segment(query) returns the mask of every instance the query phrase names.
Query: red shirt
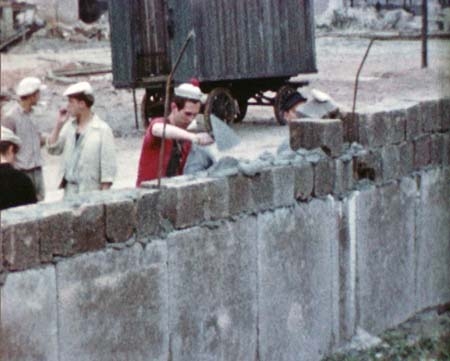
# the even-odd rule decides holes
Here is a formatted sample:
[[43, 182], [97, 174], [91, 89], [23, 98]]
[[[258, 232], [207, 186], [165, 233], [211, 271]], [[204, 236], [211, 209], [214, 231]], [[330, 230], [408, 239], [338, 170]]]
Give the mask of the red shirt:
[[[158, 178], [158, 166], [160, 153], [160, 149], [162, 144], [162, 138], [153, 136], [152, 133], [152, 128], [155, 123], [164, 123], [164, 118], [155, 118], [150, 123], [146, 131], [143, 142], [140, 156], [136, 186], [140, 186], [141, 182], [152, 180]], [[165, 138], [162, 172], [162, 177], [165, 177], [167, 168], [170, 158], [173, 144], [173, 140]], [[191, 142], [185, 141], [181, 141], [182, 145], [182, 149], [180, 163], [177, 171], [177, 175], [181, 175], [188, 155], [191, 148]]]

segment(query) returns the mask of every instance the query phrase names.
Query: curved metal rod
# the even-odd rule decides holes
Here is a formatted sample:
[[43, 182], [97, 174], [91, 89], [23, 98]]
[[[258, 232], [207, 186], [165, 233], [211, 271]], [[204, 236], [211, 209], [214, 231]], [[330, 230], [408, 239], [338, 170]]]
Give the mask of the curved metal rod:
[[165, 148], [165, 138], [166, 126], [168, 119], [169, 114], [170, 98], [170, 87], [172, 82], [173, 76], [177, 68], [186, 49], [189, 42], [195, 35], [194, 31], [192, 29], [188, 35], [179, 53], [176, 61], [171, 71], [168, 76], [166, 83], [165, 94], [164, 117], [163, 129], [162, 138], [162, 142], [159, 156], [158, 167], [158, 176], [157, 187], [160, 188], [161, 183], [162, 171], [163, 159]]
[[354, 90], [353, 102], [352, 111], [352, 124], [354, 124], [355, 118], [355, 112], [357, 93], [359, 79], [359, 76], [366, 59], [367, 59], [370, 49], [372, 45], [377, 38], [372, 38], [370, 42], [363, 58], [356, 75]]

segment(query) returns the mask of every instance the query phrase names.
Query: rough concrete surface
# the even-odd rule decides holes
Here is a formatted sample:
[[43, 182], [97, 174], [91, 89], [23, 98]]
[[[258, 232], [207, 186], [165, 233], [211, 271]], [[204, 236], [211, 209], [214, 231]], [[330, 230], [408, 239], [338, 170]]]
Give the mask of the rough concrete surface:
[[103, 252], [87, 254], [72, 258], [57, 265], [58, 290], [59, 344], [60, 360], [70, 361], [75, 360], [118, 361], [126, 359], [138, 360], [167, 360], [168, 351], [167, 288], [167, 268], [166, 263], [167, 252], [164, 243], [157, 242], [147, 245], [144, 250], [140, 244], [121, 251], [109, 250]]
[[372, 187], [361, 192], [357, 198], [355, 211], [357, 220], [355, 237], [357, 270], [356, 277], [356, 311], [359, 316], [359, 325], [370, 333], [376, 334], [405, 320], [413, 314], [416, 308], [415, 299], [415, 275], [411, 270], [415, 268], [415, 213], [417, 190], [417, 186], [414, 179], [404, 177], [400, 183], [395, 182], [379, 187]]
[[0, 328], [0, 360], [21, 361], [25, 360], [34, 361], [44, 360], [49, 361], [56, 361], [60, 360], [58, 353], [58, 340], [57, 336], [58, 330], [58, 322], [56, 298], [57, 289], [55, 267], [49, 266], [44, 268], [29, 270], [22, 273], [10, 274], [0, 292]]
[[257, 258], [256, 239], [256, 217], [245, 217], [233, 222], [226, 222], [210, 229], [199, 229], [195, 227], [185, 231], [178, 232], [168, 238], [169, 260], [169, 311], [171, 339], [171, 353], [174, 360], [201, 360], [214, 359], [226, 361], [252, 359], [256, 353], [257, 324], [256, 305], [257, 300], [256, 277], [256, 262]]
[[314, 360], [330, 351], [330, 346], [337, 335], [336, 325], [338, 300], [336, 291], [338, 267], [333, 261], [337, 259], [336, 255], [338, 244], [338, 217], [336, 205], [331, 199], [324, 201], [315, 200], [308, 206], [297, 206], [293, 209], [278, 210], [273, 213], [262, 214], [258, 218], [259, 257], [258, 266], [260, 338], [260, 360]]

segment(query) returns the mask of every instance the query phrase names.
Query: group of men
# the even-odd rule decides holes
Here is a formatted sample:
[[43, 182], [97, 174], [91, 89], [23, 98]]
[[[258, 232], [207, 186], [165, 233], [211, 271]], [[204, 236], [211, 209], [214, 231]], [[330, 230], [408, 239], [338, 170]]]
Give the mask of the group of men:
[[[108, 189], [112, 186], [117, 170], [116, 154], [113, 133], [109, 125], [93, 112], [92, 107], [95, 100], [92, 87], [87, 81], [68, 86], [63, 95], [67, 97], [67, 105], [59, 111], [54, 128], [49, 136], [41, 133], [33, 113], [33, 107], [38, 103], [43, 86], [40, 80], [34, 77], [26, 77], [18, 84], [16, 92], [19, 99], [1, 118], [0, 152], [1, 156], [0, 173], [0, 210], [16, 206], [42, 201], [46, 197], [42, 167], [41, 147], [45, 146], [50, 154], [62, 156], [59, 187], [64, 189], [64, 198], [91, 191]], [[158, 178], [158, 168], [160, 151], [164, 132], [165, 146], [161, 177], [169, 177], [181, 174], [192, 144], [207, 145], [215, 142], [207, 132], [199, 133], [189, 132], [187, 128], [200, 111], [201, 101], [204, 96], [199, 87], [185, 82], [174, 89], [174, 96], [170, 103], [170, 112], [166, 125], [163, 118], [155, 118], [149, 124], [143, 142], [136, 185], [140, 186], [142, 182]]]
[[[33, 108], [39, 101], [41, 91], [44, 87], [39, 79], [34, 77], [26, 77], [18, 84], [16, 92], [19, 99], [1, 118], [0, 157], [0, 210], [44, 200], [45, 196], [45, 187], [42, 169], [43, 163], [41, 152], [41, 147], [45, 146], [49, 154], [62, 155], [59, 188], [64, 189], [64, 197], [69, 198], [89, 191], [109, 189], [112, 185], [117, 171], [117, 164], [113, 133], [109, 125], [93, 112], [92, 107], [95, 100], [92, 86], [87, 82], [79, 82], [68, 87], [63, 94], [67, 99], [67, 105], [59, 110], [54, 128], [49, 136], [41, 133], [33, 113]], [[170, 104], [170, 113], [166, 122], [162, 116], [151, 120], [144, 136], [138, 168], [136, 186], [159, 177], [169, 177], [183, 174], [184, 167], [193, 144], [203, 146], [215, 143], [213, 138], [208, 132], [192, 132], [187, 129], [200, 112], [202, 101], [205, 97], [197, 84], [183, 83], [175, 88]], [[307, 100], [295, 91], [282, 106], [287, 122], [296, 117], [295, 107]], [[160, 166], [161, 147], [165, 148]]]

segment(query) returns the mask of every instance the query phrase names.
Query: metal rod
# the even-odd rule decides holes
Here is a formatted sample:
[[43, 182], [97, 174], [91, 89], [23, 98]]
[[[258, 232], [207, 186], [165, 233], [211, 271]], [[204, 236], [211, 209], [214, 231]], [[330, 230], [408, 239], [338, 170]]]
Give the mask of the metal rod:
[[161, 184], [162, 170], [163, 160], [165, 148], [165, 136], [166, 126], [168, 119], [169, 114], [170, 98], [170, 87], [172, 82], [173, 76], [178, 66], [190, 40], [194, 37], [194, 32], [195, 31], [191, 30], [186, 39], [179, 53], [176, 61], [167, 79], [166, 84], [165, 94], [164, 117], [162, 140], [162, 142], [159, 156], [158, 169], [158, 177], [157, 186], [159, 189]]
[[354, 90], [353, 102], [352, 111], [352, 125], [354, 125], [355, 119], [355, 112], [357, 93], [359, 79], [359, 76], [366, 59], [367, 59], [370, 49], [375, 40], [377, 40], [376, 38], [372, 38], [370, 42], [363, 58], [356, 75]]
[[136, 92], [134, 88], [133, 88], [132, 92], [133, 96], [134, 107], [135, 123], [136, 129], [139, 129], [138, 121], [137, 108]]
[[427, 47], [428, 19], [427, 2], [426, 0], [422, 0], [422, 30], [421, 34], [422, 42], [422, 59], [421, 66], [422, 68], [426, 68], [428, 64], [427, 57]]

